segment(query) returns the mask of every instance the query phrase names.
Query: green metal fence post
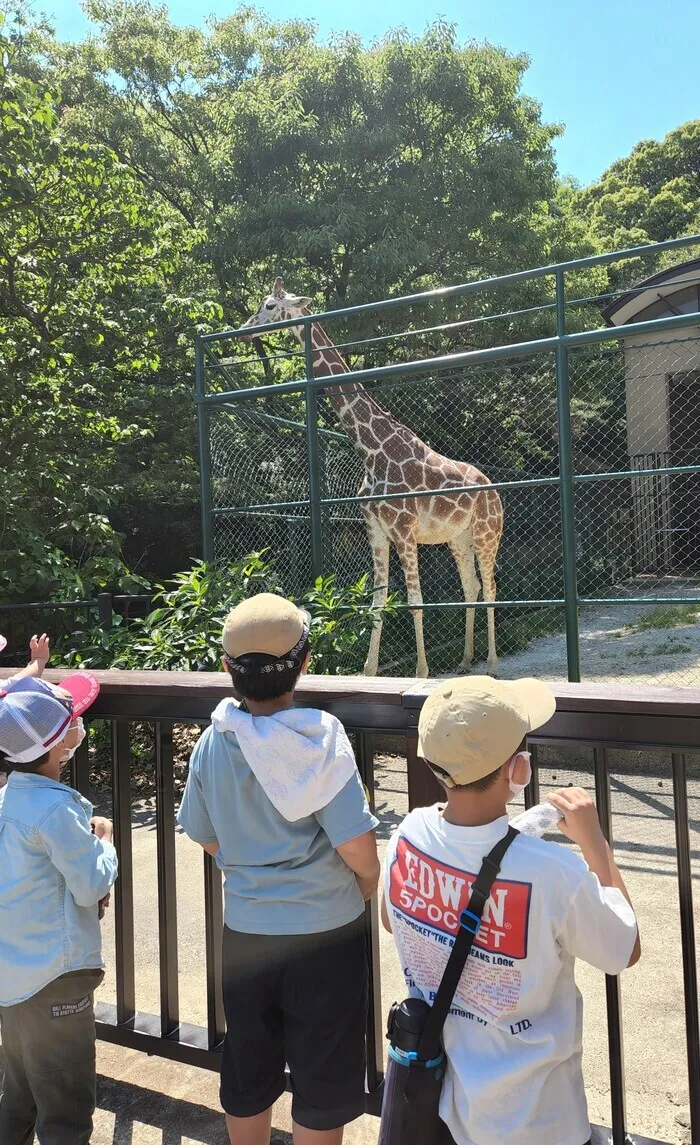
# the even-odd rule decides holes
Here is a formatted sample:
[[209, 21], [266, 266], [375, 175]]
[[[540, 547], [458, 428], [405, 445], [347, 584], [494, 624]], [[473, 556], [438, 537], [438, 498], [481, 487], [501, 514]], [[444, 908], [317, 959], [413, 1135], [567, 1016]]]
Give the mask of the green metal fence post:
[[310, 519], [311, 531], [311, 549], [312, 569], [314, 578], [321, 576], [323, 571], [323, 548], [322, 519], [317, 394], [312, 382], [314, 374], [312, 340], [311, 334], [312, 320], [307, 318], [304, 323], [304, 343], [306, 379], [305, 396]]
[[559, 475], [562, 527], [563, 569], [568, 676], [569, 681], [580, 682], [579, 625], [573, 473], [571, 431], [571, 407], [569, 377], [568, 348], [563, 339], [566, 333], [566, 305], [564, 269], [558, 269], [555, 274], [556, 288], [556, 316], [558, 340], [555, 351], [555, 365], [557, 393], [559, 456]]
[[200, 334], [195, 336], [195, 385], [198, 419], [198, 427], [200, 475], [201, 518], [202, 540], [202, 553], [204, 561], [211, 561], [214, 557], [211, 482], [210, 432], [210, 417], [205, 401], [204, 368], [204, 350]]

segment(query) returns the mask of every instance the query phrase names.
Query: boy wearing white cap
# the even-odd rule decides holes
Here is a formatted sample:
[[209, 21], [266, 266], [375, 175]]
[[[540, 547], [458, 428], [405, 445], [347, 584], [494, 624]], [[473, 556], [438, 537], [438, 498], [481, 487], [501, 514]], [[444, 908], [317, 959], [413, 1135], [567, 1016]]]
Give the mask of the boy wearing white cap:
[[285, 1089], [285, 1062], [290, 1071], [295, 1145], [341, 1145], [344, 1126], [365, 1112], [365, 1042], [368, 977], [364, 903], [376, 890], [380, 872], [374, 832], [379, 823], [369, 809], [350, 743], [340, 722], [327, 712], [293, 706], [293, 691], [309, 663], [309, 616], [286, 599], [266, 592], [243, 602], [229, 614], [223, 630], [224, 668], [230, 672], [235, 698], [221, 701], [194, 751], [178, 821], [188, 835], [214, 856], [224, 873], [225, 919], [223, 950], [223, 991], [227, 1025], [221, 1073], [221, 1099], [232, 1145], [269, 1145], [272, 1107]]
[[[582, 789], [567, 788], [548, 797], [563, 816], [560, 829], [581, 847], [582, 858], [560, 845], [520, 834], [508, 848], [443, 1030], [448, 1066], [439, 1112], [446, 1125], [445, 1140], [460, 1145], [583, 1145], [591, 1137], [582, 1073], [582, 1008], [573, 975], [576, 957], [612, 975], [639, 960], [639, 941], [634, 911], [590, 798]], [[419, 722], [419, 752], [447, 792], [447, 804], [412, 810], [393, 836], [386, 857], [383, 920], [393, 932], [410, 992], [432, 1003], [483, 858], [508, 831], [507, 802], [528, 784], [531, 772], [525, 737], [552, 717], [556, 704], [550, 689], [537, 680], [497, 681], [487, 677], [471, 677], [441, 682], [426, 700]]]
[[34, 678], [22, 678], [0, 692], [0, 762], [11, 765], [10, 779], [0, 792], [0, 1030], [5, 1066], [0, 1103], [0, 1142], [4, 1145], [30, 1145], [36, 1131], [40, 1145], [89, 1145], [95, 1101], [95, 1032], [92, 994], [103, 978], [99, 917], [100, 905], [118, 874], [116, 854], [111, 842], [112, 826], [108, 820], [92, 816], [92, 807], [81, 795], [59, 782], [61, 765], [72, 753], [81, 735], [79, 716], [97, 692], [95, 679], [78, 673], [59, 688]]

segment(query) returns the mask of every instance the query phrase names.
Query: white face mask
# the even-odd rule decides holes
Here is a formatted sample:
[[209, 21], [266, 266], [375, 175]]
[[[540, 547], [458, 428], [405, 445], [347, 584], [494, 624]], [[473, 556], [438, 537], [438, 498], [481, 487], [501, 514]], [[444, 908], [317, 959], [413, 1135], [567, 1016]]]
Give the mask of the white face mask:
[[[509, 783], [510, 789], [514, 796], [521, 794], [530, 783], [532, 776], [531, 753], [526, 751], [519, 752], [511, 761], [509, 769]], [[513, 776], [516, 764], [519, 759], [525, 759], [527, 766], [527, 780], [523, 783], [514, 783]]]
[[75, 744], [72, 748], [66, 749], [61, 758], [61, 762], [65, 763], [71, 760], [75, 754], [77, 748], [81, 745], [85, 738], [86, 734], [86, 730], [83, 723], [82, 717], [78, 717], [71, 726], [70, 731], [77, 732], [77, 739]]

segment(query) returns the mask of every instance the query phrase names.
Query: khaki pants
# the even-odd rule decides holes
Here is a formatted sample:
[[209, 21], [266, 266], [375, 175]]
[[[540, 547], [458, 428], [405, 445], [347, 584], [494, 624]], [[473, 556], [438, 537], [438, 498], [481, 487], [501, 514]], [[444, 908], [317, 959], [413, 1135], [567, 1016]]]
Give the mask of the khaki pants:
[[0, 1007], [0, 1031], [5, 1068], [0, 1097], [0, 1142], [4, 1145], [32, 1145], [35, 1130], [41, 1145], [89, 1145], [95, 1104], [95, 1029], [93, 995], [103, 978], [102, 970], [84, 970], [61, 976], [27, 1001], [8, 1007]]

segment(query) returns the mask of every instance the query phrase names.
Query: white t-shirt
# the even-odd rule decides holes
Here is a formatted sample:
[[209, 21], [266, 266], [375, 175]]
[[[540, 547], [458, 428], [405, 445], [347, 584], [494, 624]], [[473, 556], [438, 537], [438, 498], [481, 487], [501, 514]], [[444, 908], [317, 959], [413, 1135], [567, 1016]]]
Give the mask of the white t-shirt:
[[[573, 979], [576, 956], [608, 973], [617, 975], [629, 962], [637, 932], [634, 913], [619, 889], [603, 887], [581, 858], [562, 845], [519, 835], [508, 848], [443, 1031], [448, 1067], [439, 1110], [458, 1145], [583, 1145], [591, 1136], [582, 1073], [582, 999]], [[504, 816], [483, 827], [459, 827], [445, 821], [438, 806], [411, 811], [389, 842], [385, 868], [386, 903], [409, 993], [432, 1002], [449, 956], [461, 911], [467, 906], [471, 886], [486, 855], [505, 834], [509, 820]]]

